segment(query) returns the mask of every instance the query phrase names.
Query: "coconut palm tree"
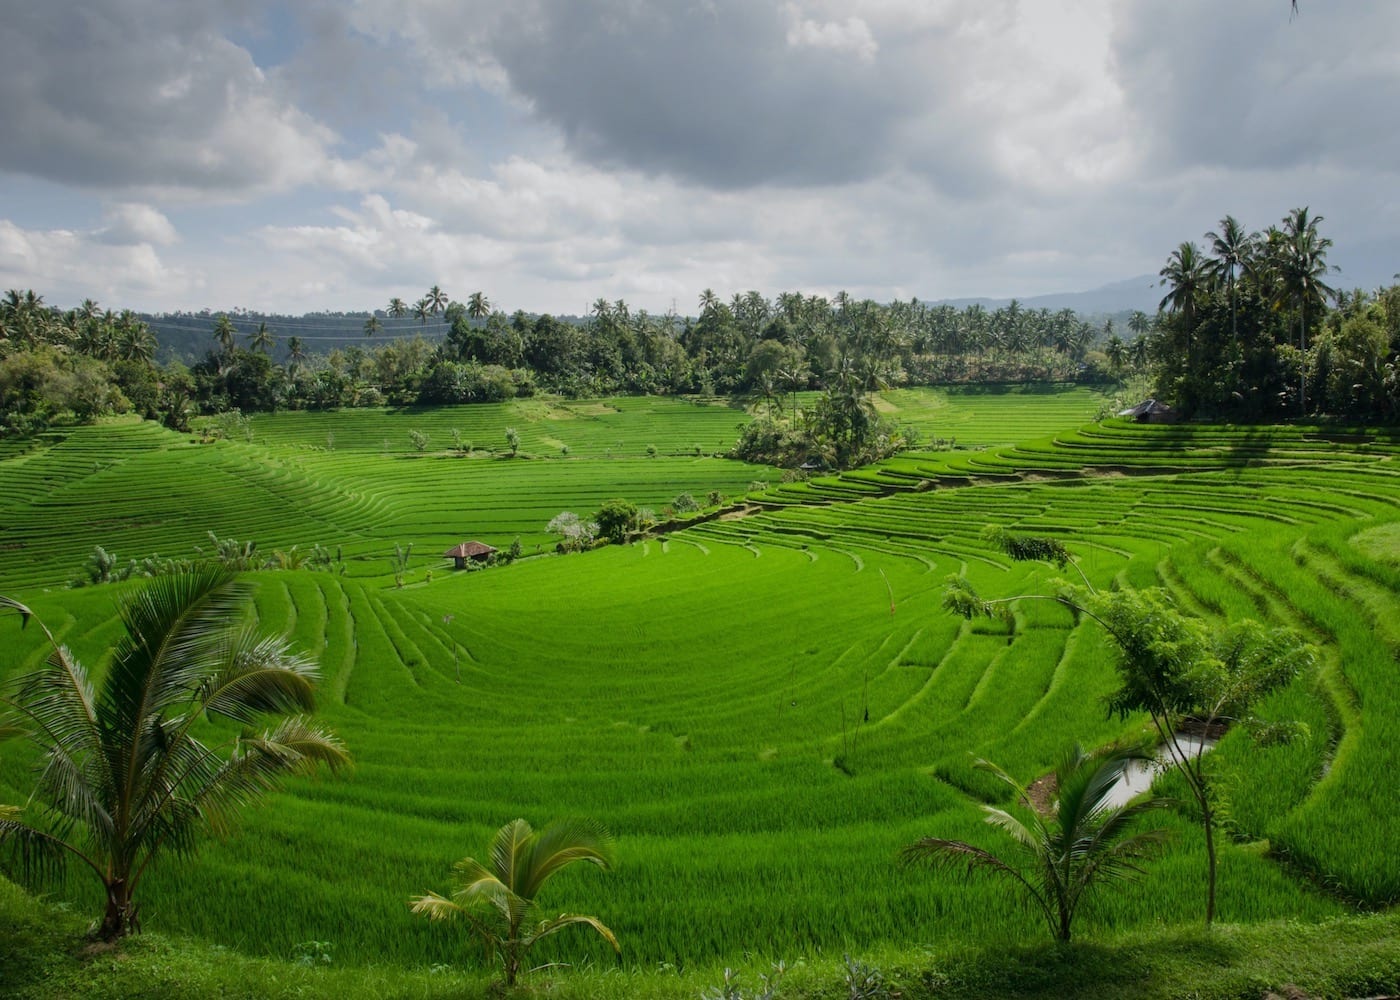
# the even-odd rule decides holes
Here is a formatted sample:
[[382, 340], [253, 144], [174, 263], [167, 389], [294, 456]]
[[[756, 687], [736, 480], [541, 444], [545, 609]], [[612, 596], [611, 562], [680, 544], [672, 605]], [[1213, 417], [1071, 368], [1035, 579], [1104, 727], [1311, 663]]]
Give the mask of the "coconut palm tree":
[[493, 839], [487, 864], [468, 856], [453, 866], [451, 898], [431, 893], [410, 899], [412, 911], [435, 920], [465, 920], [473, 933], [480, 937], [489, 957], [493, 954], [501, 962], [507, 987], [514, 985], [530, 948], [538, 941], [572, 925], [589, 925], [620, 953], [615, 934], [595, 917], [568, 913], [542, 920], [535, 900], [545, 883], [555, 874], [575, 862], [587, 862], [609, 870], [614, 860], [614, 841], [601, 825], [587, 821], [557, 822], [537, 832], [522, 818], [502, 826]]
[[220, 313], [215, 319], [213, 335], [223, 353], [231, 354], [236, 343], [236, 329], [232, 322], [226, 314]]
[[[1326, 298], [1335, 295], [1335, 290], [1322, 279], [1334, 268], [1326, 263], [1327, 250], [1332, 246], [1332, 239], [1319, 235], [1317, 227], [1323, 220], [1322, 216], [1311, 216], [1308, 207], [1294, 208], [1284, 217], [1282, 229], [1271, 229], [1270, 234], [1271, 254], [1274, 260], [1281, 305], [1290, 303], [1297, 312], [1300, 351], [1307, 355], [1307, 323], [1310, 305], [1320, 312], [1325, 306]], [[1300, 412], [1306, 413], [1306, 357], [1300, 362]]]
[[466, 312], [469, 318], [473, 320], [482, 320], [490, 314], [491, 304], [483, 292], [477, 291], [469, 295]]
[[1220, 222], [1220, 233], [1212, 231], [1205, 234], [1206, 239], [1211, 241], [1210, 252], [1213, 259], [1205, 266], [1213, 279], [1225, 282], [1230, 295], [1232, 326], [1232, 339], [1237, 339], [1236, 292], [1236, 280], [1240, 271], [1248, 266], [1256, 245], [1256, 237], [1246, 233], [1238, 221], [1228, 213]]
[[388, 316], [395, 319], [402, 318], [408, 314], [408, 307], [405, 301], [399, 297], [392, 297], [386, 311]]
[[434, 313], [430, 300], [426, 297], [420, 299], [413, 305], [413, 315], [421, 324], [425, 325], [429, 319]]
[[297, 336], [292, 336], [288, 338], [287, 346], [288, 348], [288, 360], [289, 366], [303, 363], [306, 359], [304, 344], [301, 338]]
[[[251, 590], [220, 567], [156, 578], [121, 604], [120, 616], [125, 629], [99, 687], [70, 652], [40, 623], [52, 652], [44, 666], [10, 685], [2, 701], [39, 749], [41, 770], [28, 806], [0, 808], [0, 845], [20, 873], [43, 876], [70, 862], [90, 867], [103, 884], [107, 904], [98, 934], [109, 942], [139, 928], [136, 890], [157, 854], [190, 855], [203, 828], [226, 831], [241, 807], [274, 786], [281, 775], [346, 764], [349, 758], [340, 739], [305, 718], [313, 706], [314, 665], [293, 653], [283, 639], [259, 634], [242, 623]], [[239, 735], [205, 720], [224, 719], [246, 729], [266, 716], [287, 716], [267, 731]], [[17, 612], [27, 624], [33, 612], [13, 599], [0, 597], [0, 609]]]
[[363, 326], [363, 332], [366, 337], [372, 337], [381, 330], [382, 325], [377, 315], [371, 314], [366, 320]]
[[156, 342], [147, 325], [128, 311], [124, 311], [119, 322], [116, 349], [119, 359], [146, 364], [152, 363], [156, 346]]
[[435, 284], [430, 289], [424, 298], [428, 304], [430, 312], [435, 315], [443, 311], [448, 303], [449, 298], [445, 292], [439, 286]]
[[264, 322], [260, 322], [255, 332], [248, 336], [250, 348], [266, 355], [275, 344], [276, 338]]
[[1168, 294], [1159, 302], [1159, 309], [1172, 313], [1180, 312], [1184, 318], [1186, 326], [1187, 360], [1191, 360], [1196, 301], [1199, 295], [1206, 290], [1209, 280], [1206, 264], [1196, 244], [1188, 241], [1181, 244], [1171, 253], [1166, 264], [1159, 273], [1161, 277], [1159, 284], [1170, 286]]
[[1027, 789], [999, 767], [981, 759], [976, 764], [1012, 787], [1020, 804], [1019, 814], [984, 804], [985, 820], [1011, 837], [1022, 860], [1015, 864], [966, 842], [927, 837], [905, 847], [901, 854], [906, 863], [928, 862], [934, 866], [990, 870], [1019, 884], [1046, 922], [1054, 938], [1061, 943], [1069, 942], [1076, 913], [1095, 885], [1128, 879], [1140, 871], [1136, 864], [1164, 839], [1163, 831], [1155, 830], [1128, 836], [1128, 828], [1141, 813], [1169, 804], [1164, 799], [1141, 799], [1122, 805], [1112, 805], [1111, 796], [1128, 766], [1150, 759], [1141, 751], [1113, 747], [1089, 754], [1076, 745], [1064, 755], [1055, 770], [1055, 804], [1047, 814], [1038, 811]]

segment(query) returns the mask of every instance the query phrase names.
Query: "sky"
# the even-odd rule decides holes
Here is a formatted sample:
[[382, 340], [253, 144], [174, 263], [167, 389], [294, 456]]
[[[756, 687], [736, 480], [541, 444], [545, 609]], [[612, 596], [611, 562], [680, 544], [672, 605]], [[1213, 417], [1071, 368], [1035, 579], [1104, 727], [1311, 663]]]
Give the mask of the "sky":
[[1321, 216], [1341, 287], [1376, 287], [1400, 271], [1400, 4], [1390, 0], [1301, 0], [1295, 17], [1286, 0], [493, 0], [51, 0], [7, 3], [0, 63], [0, 288], [31, 288], [65, 308], [90, 297], [107, 307], [155, 311], [243, 308], [282, 313], [383, 308], [394, 295], [413, 302], [435, 283], [458, 301], [479, 290], [505, 311], [584, 313], [598, 297], [693, 315], [700, 292], [785, 291], [890, 299], [1023, 296], [1083, 290], [1158, 271], [1177, 243], [1201, 239], [1228, 212], [1254, 231], [1305, 205]]

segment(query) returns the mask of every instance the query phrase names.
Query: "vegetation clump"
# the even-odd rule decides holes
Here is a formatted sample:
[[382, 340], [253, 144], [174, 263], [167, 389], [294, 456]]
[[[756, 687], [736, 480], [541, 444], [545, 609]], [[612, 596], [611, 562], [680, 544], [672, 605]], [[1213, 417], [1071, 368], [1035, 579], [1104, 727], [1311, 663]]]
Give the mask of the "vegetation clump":
[[927, 836], [903, 848], [905, 863], [919, 862], [993, 872], [1014, 882], [1046, 921], [1053, 938], [1062, 943], [1070, 942], [1074, 918], [1094, 887], [1122, 880], [1139, 872], [1138, 863], [1160, 844], [1164, 835], [1160, 829], [1129, 835], [1129, 828], [1141, 814], [1168, 804], [1165, 800], [1146, 798], [1114, 805], [1114, 795], [1128, 767], [1153, 759], [1141, 750], [1110, 748], [1090, 754], [1076, 745], [1062, 757], [1054, 772], [1055, 792], [1052, 804], [1045, 810], [1038, 808], [1027, 787], [992, 763], [980, 759], [977, 764], [1011, 787], [1020, 805], [1019, 815], [995, 806], [983, 805], [986, 821], [1009, 836], [1023, 862], [1010, 862], [984, 849], [962, 841]]
[[[29, 805], [0, 807], [0, 843], [12, 872], [37, 877], [55, 874], [71, 863], [85, 866], [102, 882], [106, 903], [97, 935], [109, 942], [140, 928], [137, 889], [158, 854], [190, 855], [202, 830], [226, 831], [243, 805], [274, 787], [280, 776], [345, 765], [349, 758], [339, 738], [309, 721], [317, 670], [280, 640], [243, 627], [240, 616], [250, 598], [247, 588], [221, 568], [157, 578], [121, 604], [124, 631], [101, 685], [94, 686], [86, 669], [41, 625], [52, 651], [45, 666], [12, 682], [4, 697], [14, 728], [28, 734], [40, 753], [39, 778]], [[288, 717], [271, 729], [207, 741], [202, 732], [205, 719], [222, 718], [242, 727], [279, 714]], [[31, 609], [9, 598], [0, 598], [0, 606], [30, 621]]]
[[506, 986], [514, 985], [534, 944], [572, 925], [590, 926], [620, 954], [620, 947], [614, 933], [595, 916], [568, 913], [542, 919], [536, 897], [553, 875], [580, 861], [608, 870], [616, 860], [613, 837], [599, 824], [581, 820], [556, 822], [536, 832], [523, 818], [502, 826], [493, 839], [487, 863], [468, 856], [452, 866], [453, 893], [448, 898], [432, 892], [411, 899], [412, 911], [434, 920], [463, 921], [482, 942], [488, 956], [500, 962]]

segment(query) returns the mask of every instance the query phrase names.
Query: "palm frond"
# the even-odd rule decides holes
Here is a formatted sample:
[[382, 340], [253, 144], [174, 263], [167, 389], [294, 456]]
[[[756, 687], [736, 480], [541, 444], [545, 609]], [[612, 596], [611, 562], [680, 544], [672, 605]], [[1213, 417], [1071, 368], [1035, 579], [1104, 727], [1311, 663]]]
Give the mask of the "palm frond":
[[5, 867], [25, 878], [48, 882], [61, 881], [67, 870], [69, 862], [76, 859], [95, 869], [98, 868], [83, 852], [60, 836], [30, 824], [21, 818], [22, 810], [15, 806], [0, 805], [0, 856], [5, 862]]
[[519, 883], [517, 876], [519, 867], [525, 860], [528, 845], [534, 834], [530, 824], [522, 818], [517, 818], [500, 828], [493, 839], [490, 852], [491, 858], [491, 868], [497, 878], [514, 890]]
[[20, 615], [22, 622], [21, 627], [27, 627], [29, 621], [33, 616], [33, 612], [25, 605], [11, 598], [0, 594], [0, 609], [14, 611]]
[[189, 790], [189, 800], [199, 806], [202, 815], [218, 832], [226, 829], [231, 815], [254, 798], [271, 788], [285, 775], [314, 772], [322, 763], [334, 770], [349, 763], [350, 759], [342, 741], [332, 734], [313, 725], [303, 717], [293, 717], [282, 721], [275, 729], [258, 736], [240, 740], [227, 760], [196, 788]]
[[453, 900], [444, 897], [436, 893], [430, 893], [410, 899], [411, 912], [415, 914], [424, 915], [433, 920], [448, 920], [455, 919], [464, 914], [463, 907]]
[[601, 936], [620, 954], [621, 949], [614, 933], [596, 917], [576, 914], [563, 914], [550, 920], [541, 922], [526, 940], [528, 946], [569, 926], [584, 925], [591, 927]]
[[203, 675], [209, 671], [211, 653], [248, 599], [248, 590], [222, 568], [206, 567], [187, 572], [157, 577], [121, 604], [120, 615], [125, 629], [101, 692], [100, 713], [118, 732], [139, 732], [143, 720], [188, 702]]
[[86, 671], [65, 646], [56, 643], [44, 666], [15, 680], [13, 697], [8, 700], [13, 708], [43, 735], [43, 745], [55, 744], [74, 754], [93, 753], [100, 743], [94, 693]]
[[207, 713], [222, 716], [249, 726], [261, 715], [308, 712], [314, 709], [314, 683], [318, 677], [318, 671], [312, 662], [293, 653], [285, 639], [275, 636], [259, 636], [249, 627], [232, 632], [226, 649], [222, 650], [218, 670], [204, 679], [200, 687], [199, 699]]
[[601, 823], [584, 819], [573, 819], [553, 823], [535, 835], [529, 846], [529, 862], [522, 870], [526, 883], [516, 886], [516, 891], [525, 898], [533, 899], [552, 876], [574, 862], [587, 862], [609, 870], [615, 860], [615, 843], [611, 835]]
[[936, 869], [964, 869], [968, 875], [980, 868], [994, 871], [1024, 882], [1021, 872], [990, 852], [965, 842], [940, 838], [926, 837], [904, 847], [901, 851], [901, 859], [906, 864], [925, 863]]
[[60, 748], [54, 748], [44, 757], [36, 788], [36, 798], [46, 803], [54, 813], [86, 827], [93, 841], [104, 842], [112, 836], [113, 822], [108, 805], [109, 800], [99, 775], [92, 774], [92, 760], [85, 766]]
[[983, 806], [984, 821], [1008, 834], [1021, 847], [1032, 854], [1036, 853], [1047, 837], [1044, 825], [1038, 814], [1032, 813], [1033, 827], [1027, 825], [1010, 812], [993, 806]]

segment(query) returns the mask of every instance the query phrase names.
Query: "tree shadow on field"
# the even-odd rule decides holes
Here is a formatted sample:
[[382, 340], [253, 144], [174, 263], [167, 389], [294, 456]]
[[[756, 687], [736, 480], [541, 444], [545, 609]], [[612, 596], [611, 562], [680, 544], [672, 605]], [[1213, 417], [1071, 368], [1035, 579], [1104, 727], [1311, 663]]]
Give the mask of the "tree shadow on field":
[[1275, 443], [1275, 436], [1270, 429], [1251, 425], [1241, 433], [1232, 434], [1223, 448], [1223, 452], [1229, 464], [1229, 468], [1238, 476], [1253, 463], [1267, 459]]
[[[1111, 946], [1079, 941], [1065, 947], [1049, 944], [1002, 950], [982, 949], [944, 956], [944, 967], [955, 970], [945, 974], [937, 966], [921, 975], [918, 986], [904, 994], [908, 997], [971, 998], [1000, 997], [1040, 1000], [1097, 1000], [1108, 995], [1118, 1000], [1156, 1000], [1170, 994], [1164, 992], [1183, 964], [1221, 970], [1216, 982], [1223, 987], [1244, 951], [1225, 936], [1201, 931], [1188, 936], [1172, 932], [1169, 942], [1158, 945], [1146, 940], [1140, 943]], [[1240, 982], [1247, 995], [1258, 995], [1259, 991], [1249, 992], [1251, 984]]]

